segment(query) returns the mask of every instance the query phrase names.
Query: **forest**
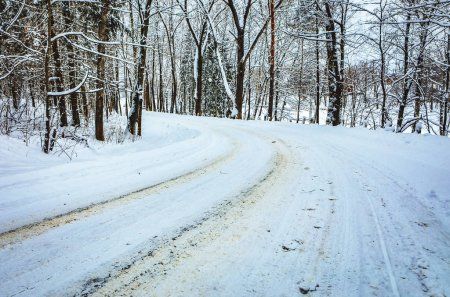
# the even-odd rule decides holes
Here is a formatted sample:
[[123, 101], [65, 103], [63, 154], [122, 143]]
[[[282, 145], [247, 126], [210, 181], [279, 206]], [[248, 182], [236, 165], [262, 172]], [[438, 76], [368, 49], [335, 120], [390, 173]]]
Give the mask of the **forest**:
[[348, 297], [375, 296], [450, 297], [450, 0], [0, 0], [0, 297], [69, 296], [269, 296], [325, 296]]
[[142, 110], [202, 116], [223, 117], [244, 120], [287, 121], [306, 124], [342, 125], [348, 127], [362, 126], [372, 129], [386, 129], [397, 133], [412, 132], [447, 136], [449, 128], [450, 22], [449, 1], [385, 0], [370, 2], [347, 0], [270, 0], [266, 1], [200, 0], [98, 0], [32, 0], [5, 0], [0, 3], [0, 110], [1, 114], [0, 133], [25, 140], [39, 138], [44, 152], [51, 152], [56, 144], [61, 150], [76, 143], [86, 144], [92, 139], [119, 143], [142, 135]]

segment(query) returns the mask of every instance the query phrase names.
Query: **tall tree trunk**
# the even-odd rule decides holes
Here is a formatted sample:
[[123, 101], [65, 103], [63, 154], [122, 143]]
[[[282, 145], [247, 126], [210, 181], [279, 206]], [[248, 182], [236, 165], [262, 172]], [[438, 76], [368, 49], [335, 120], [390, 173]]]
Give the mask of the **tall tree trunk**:
[[[157, 39], [157, 49], [158, 57], [159, 75], [159, 79], [158, 84], [159, 82], [158, 95], [158, 111], [161, 112], [165, 112], [164, 101], [163, 77], [163, 56], [161, 48], [161, 42], [159, 36], [159, 34], [156, 35]], [[157, 29], [158, 31], [159, 29], [159, 24], [158, 22]]]
[[161, 112], [165, 112], [164, 99], [163, 72], [163, 61], [162, 54], [159, 50], [159, 92], [158, 98], [159, 102], [159, 111]]
[[304, 60], [304, 42], [302, 38], [300, 49], [301, 49], [300, 54], [301, 55], [300, 60], [300, 69], [298, 85], [297, 90], [297, 95], [298, 99], [297, 106], [297, 116], [296, 123], [299, 123], [300, 112], [302, 95], [303, 91], [303, 80]]
[[408, 12], [406, 20], [405, 30], [404, 45], [404, 51], [403, 72], [404, 78], [402, 96], [400, 104], [399, 109], [397, 120], [397, 127], [396, 131], [401, 132], [403, 121], [404, 115], [404, 111], [407, 103], [410, 87], [410, 81], [408, 77], [407, 78], [409, 67], [409, 41], [410, 29], [411, 23], [409, 22], [411, 17], [410, 13]]
[[152, 103], [150, 99], [150, 89], [149, 78], [147, 74], [144, 81], [144, 94], [145, 108], [147, 111], [151, 111], [152, 109]]
[[[337, 86], [337, 90], [338, 96], [342, 97], [346, 101], [347, 96], [343, 97], [345, 83], [344, 67], [345, 65], [345, 55], [346, 33], [346, 24], [348, 4], [345, 1], [340, 4], [341, 8], [341, 18], [339, 23], [340, 29], [339, 52], [340, 52], [339, 67], [339, 77], [337, 81], [338, 82]], [[342, 114], [340, 118], [344, 116], [345, 112], [346, 102], [344, 104], [340, 103], [338, 104], [339, 114], [341, 109], [343, 109]], [[334, 125], [340, 125], [340, 120], [338, 124], [334, 123]]]
[[268, 120], [272, 122], [273, 112], [274, 93], [275, 81], [275, 15], [274, 0], [269, 0], [270, 28], [270, 38], [269, 61], [269, 89], [268, 112]]
[[202, 115], [202, 110], [201, 106], [202, 100], [203, 76], [203, 62], [202, 49], [202, 45], [199, 43], [196, 48], [197, 52], [196, 63], [197, 63], [196, 68], [197, 73], [196, 78], [196, 85], [195, 106], [195, 115], [200, 116]]
[[[420, 113], [421, 99], [423, 96], [424, 78], [423, 80], [424, 74], [424, 60], [426, 43], [428, 32], [428, 26], [427, 22], [420, 24], [421, 29], [419, 37], [420, 44], [419, 47], [419, 51], [417, 59], [416, 82], [414, 98], [414, 117], [419, 119]], [[420, 132], [416, 130], [416, 122], [414, 122], [412, 126], [412, 131], [415, 132]]]
[[[69, 70], [68, 74], [69, 82], [69, 88], [72, 89], [76, 87], [75, 79], [76, 71], [75, 64], [74, 49], [73, 45], [69, 42], [67, 42], [68, 58], [68, 66]], [[72, 125], [76, 127], [80, 127], [80, 117], [78, 109], [78, 99], [77, 93], [73, 92], [69, 95], [72, 115]], [[62, 9], [66, 30], [70, 31], [70, 27], [73, 22], [73, 17], [70, 11], [69, 2], [63, 4]]]
[[155, 50], [153, 47], [152, 54], [152, 67], [151, 86], [151, 91], [152, 111], [157, 111], [157, 107], [155, 97]]
[[29, 91], [30, 89], [30, 95], [33, 109], [34, 108], [36, 107], [36, 103], [35, 98], [34, 91], [30, 86]]
[[53, 36], [53, 32], [52, 25], [53, 27], [51, 0], [46, 0], [47, 7], [47, 11], [48, 15], [47, 22], [47, 47], [45, 53], [44, 68], [45, 76], [45, 80], [44, 84], [45, 88], [45, 131], [43, 148], [43, 152], [48, 154], [50, 149], [51, 120], [51, 116], [50, 112], [51, 106], [51, 97], [47, 94], [51, 91], [50, 88], [50, 72], [49, 68], [50, 52], [49, 54], [50, 48], [51, 40]]
[[[132, 43], [136, 43], [135, 23], [134, 16], [134, 7], [135, 5], [132, 0], [128, 0], [129, 9], [130, 27], [131, 39]], [[137, 59], [137, 52], [138, 48], [134, 46], [133, 49], [133, 61], [136, 61]]]
[[[320, 54], [319, 47], [319, 43], [318, 39], [315, 43], [315, 47], [316, 67], [316, 89], [315, 110], [315, 116], [314, 120], [316, 124], [319, 124], [320, 116], [319, 117], [320, 107]], [[319, 26], [317, 18], [315, 22], [316, 24], [316, 34], [318, 37], [319, 31]]]
[[447, 50], [446, 54], [447, 58], [447, 63], [445, 79], [445, 92], [442, 99], [440, 106], [440, 135], [443, 136], [447, 136], [448, 133], [447, 128], [448, 105], [448, 104], [450, 100], [450, 34], [447, 34]]
[[152, 0], [147, 0], [145, 5], [145, 9], [143, 15], [143, 21], [141, 26], [140, 37], [140, 44], [137, 62], [137, 74], [136, 81], [134, 85], [133, 96], [130, 115], [128, 121], [128, 131], [133, 135], [135, 135], [136, 124], [138, 124], [138, 136], [141, 136], [142, 126], [142, 96], [144, 80], [144, 76], [146, 67], [146, 54], [147, 36], [149, 24], [150, 11]]
[[336, 126], [340, 124], [340, 116], [342, 96], [343, 84], [339, 67], [338, 59], [337, 54], [337, 41], [335, 28], [334, 21], [330, 5], [327, 1], [325, 5], [327, 17], [326, 23], [327, 47], [327, 62], [328, 70], [329, 92], [329, 103], [328, 108], [327, 123]]
[[[274, 120], [277, 121], [279, 120], [277, 115], [278, 111], [279, 96], [278, 81], [279, 80], [276, 80], [275, 85], [276, 92], [275, 96], [274, 113]], [[280, 75], [279, 74], [278, 69], [276, 72], [276, 76]]]
[[85, 124], [87, 127], [89, 120], [89, 106], [88, 106], [86, 90], [86, 89], [84, 85], [80, 88], [82, 99], [82, 108]]
[[380, 53], [381, 62], [380, 69], [380, 81], [382, 92], [382, 97], [381, 118], [381, 128], [384, 128], [386, 123], [387, 117], [386, 104], [387, 98], [387, 94], [385, 82], [385, 77], [386, 63], [385, 54], [383, 46], [383, 33], [382, 28], [383, 22], [382, 24], [383, 17], [382, 13], [383, 11], [384, 10], [380, 9], [381, 17], [379, 25], [379, 36], [378, 45]]
[[248, 71], [249, 75], [247, 85], [247, 103], [246, 116], [245, 116], [247, 120], [250, 120], [251, 112], [251, 103], [252, 85], [252, 79], [251, 62], [251, 58], [249, 58], [248, 61]]
[[[98, 90], [96, 93], [96, 100], [95, 123], [95, 129], [96, 139], [100, 141], [104, 141], [103, 115], [105, 95], [106, 92], [105, 87], [105, 44], [103, 43], [97, 43], [97, 52], [100, 54], [97, 54], [97, 84], [96, 86]], [[104, 41], [104, 42], [108, 41], [108, 17], [111, 3], [110, 0], [102, 0], [102, 6], [100, 20], [98, 30], [98, 34], [99, 40]]]
[[[64, 88], [64, 82], [63, 78], [61, 62], [58, 45], [58, 40], [50, 40], [51, 45], [52, 49], [52, 54], [55, 66], [55, 75], [57, 79], [56, 84], [56, 90], [59, 92], [63, 92]], [[68, 125], [66, 106], [65, 100], [64, 96], [55, 96], [54, 100], [56, 100], [58, 107], [60, 115], [60, 126], [64, 127]], [[50, 3], [48, 6], [48, 19], [49, 33], [52, 39], [55, 35], [54, 28], [54, 20], [53, 11]]]
[[244, 30], [240, 29], [238, 32], [237, 40], [237, 65], [235, 98], [236, 102], [237, 114], [236, 119], [242, 119], [242, 110], [244, 91], [245, 68], [244, 55]]
[[17, 78], [13, 75], [11, 75], [11, 88], [13, 108], [17, 110], [19, 108], [20, 98], [19, 92], [17, 84]]

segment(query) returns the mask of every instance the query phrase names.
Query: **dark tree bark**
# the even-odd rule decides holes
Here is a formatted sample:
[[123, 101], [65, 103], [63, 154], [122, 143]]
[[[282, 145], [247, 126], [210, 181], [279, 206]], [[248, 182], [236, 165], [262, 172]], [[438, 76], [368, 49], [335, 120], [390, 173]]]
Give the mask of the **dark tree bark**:
[[450, 34], [447, 34], [447, 42], [446, 59], [447, 64], [445, 76], [445, 92], [441, 101], [440, 108], [440, 135], [442, 136], [446, 136], [448, 135], [447, 126], [448, 106], [450, 99]]
[[155, 98], [155, 59], [156, 55], [155, 54], [155, 49], [153, 46], [152, 55], [152, 67], [151, 82], [150, 87], [151, 93], [151, 97], [152, 107], [151, 111], [157, 111], [157, 106]]
[[50, 150], [50, 145], [51, 123], [51, 116], [50, 112], [51, 106], [51, 98], [48, 94], [50, 91], [50, 77], [49, 62], [50, 58], [49, 55], [51, 40], [53, 36], [53, 32], [52, 27], [53, 26], [51, 0], [46, 1], [48, 15], [47, 22], [47, 43], [48, 45], [45, 54], [44, 66], [45, 78], [44, 87], [45, 85], [45, 131], [43, 148], [43, 152], [48, 154]]
[[[69, 84], [69, 88], [73, 89], [76, 85], [75, 80], [76, 71], [75, 64], [74, 49], [73, 45], [69, 42], [67, 42], [68, 58], [68, 66], [69, 70], [68, 74]], [[73, 92], [69, 95], [72, 115], [72, 125], [76, 127], [80, 127], [80, 118], [78, 108], [78, 102], [77, 93]], [[69, 3], [63, 3], [62, 9], [64, 21], [65, 22], [66, 30], [70, 31], [70, 27], [73, 22], [73, 17], [70, 11]]]
[[[319, 43], [318, 39], [315, 43], [315, 47], [316, 65], [316, 88], [315, 109], [315, 115], [314, 120], [316, 124], [319, 124], [320, 100], [320, 54], [319, 47]], [[318, 37], [319, 31], [319, 26], [317, 18], [315, 22], [316, 24], [316, 34]]]
[[147, 111], [151, 111], [152, 109], [152, 103], [150, 97], [150, 87], [148, 75], [147, 75], [144, 81], [144, 94], [145, 108]]
[[[384, 128], [386, 123], [387, 117], [388, 116], [386, 108], [387, 94], [385, 78], [386, 64], [386, 58], [385, 51], [383, 45], [383, 31], [382, 31], [384, 16], [383, 18], [383, 14], [384, 8], [380, 7], [380, 14], [378, 47], [380, 52], [381, 63], [380, 68], [380, 83], [382, 91], [382, 96], [381, 119], [381, 128]], [[380, 5], [381, 6], [381, 2], [380, 1]]]
[[29, 91], [30, 89], [30, 95], [33, 109], [34, 108], [36, 107], [36, 102], [34, 92], [32, 88], [30, 86]]
[[327, 64], [328, 70], [329, 92], [329, 103], [328, 108], [327, 123], [336, 126], [340, 124], [340, 115], [343, 86], [343, 80], [339, 66], [337, 51], [337, 41], [334, 20], [330, 4], [326, 1], [325, 6], [325, 10], [327, 18], [326, 22], [327, 50]]
[[300, 49], [301, 49], [300, 54], [301, 55], [300, 60], [300, 69], [298, 85], [297, 90], [297, 95], [298, 99], [297, 106], [297, 112], [296, 123], [299, 123], [300, 115], [300, 111], [302, 98], [302, 94], [303, 88], [302, 89], [303, 84], [303, 80], [304, 60], [304, 54], [303, 56], [304, 50], [304, 42], [302, 38]]
[[159, 106], [158, 110], [161, 112], [165, 112], [164, 99], [163, 72], [163, 59], [162, 54], [160, 50], [160, 48], [158, 45], [159, 64], [159, 93], [158, 98], [159, 102]]
[[146, 65], [146, 54], [147, 36], [149, 24], [150, 15], [150, 11], [152, 0], [146, 0], [145, 8], [142, 21], [140, 33], [140, 44], [137, 62], [137, 73], [136, 82], [134, 86], [133, 94], [133, 98], [132, 102], [130, 115], [128, 121], [128, 131], [133, 135], [135, 135], [136, 123], [138, 124], [138, 136], [141, 136], [141, 132], [142, 126], [141, 122], [142, 116], [142, 97], [141, 95], [143, 91], [144, 77]]
[[[278, 113], [279, 95], [278, 83], [278, 79], [276, 79], [274, 89], [276, 89], [275, 99], [274, 110], [274, 120], [277, 121], [279, 120], [277, 113]], [[276, 77], [278, 77], [279, 73], [278, 69], [276, 72]]]
[[238, 35], [236, 40], [237, 44], [237, 60], [236, 87], [236, 91], [235, 95], [236, 105], [237, 111], [238, 109], [237, 119], [242, 119], [242, 109], [244, 90], [245, 69], [244, 52], [244, 30], [239, 30]]
[[411, 17], [410, 13], [407, 14], [405, 29], [404, 46], [403, 52], [404, 50], [403, 73], [404, 77], [403, 86], [402, 96], [399, 108], [398, 116], [397, 121], [397, 127], [396, 131], [401, 133], [404, 115], [404, 111], [407, 103], [409, 92], [411, 84], [408, 77], [409, 63], [409, 45], [410, 29], [411, 23], [409, 22]]
[[[341, 97], [345, 100], [346, 96], [344, 98], [343, 96], [345, 84], [345, 76], [344, 71], [345, 67], [345, 55], [346, 33], [346, 23], [348, 6], [347, 2], [343, 1], [339, 4], [341, 8], [341, 18], [339, 23], [340, 31], [339, 50], [340, 54], [339, 65], [339, 73], [340, 73], [338, 81], [338, 90], [340, 86]], [[339, 124], [341, 123], [341, 119], [344, 115], [346, 104], [341, 103], [339, 106], [340, 119]], [[341, 114], [342, 105], [344, 109]]]
[[269, 103], [268, 110], [268, 120], [272, 122], [273, 112], [274, 93], [275, 77], [275, 13], [274, 0], [268, 0], [269, 2], [270, 28], [270, 38], [269, 61], [269, 96], [268, 105]]
[[[420, 24], [421, 30], [419, 36], [419, 51], [417, 59], [416, 78], [416, 82], [414, 98], [414, 118], [419, 118], [420, 114], [420, 108], [422, 100], [423, 95], [424, 79], [424, 62], [426, 45], [428, 32], [428, 22], [424, 22]], [[412, 131], [415, 132], [416, 130], [416, 121], [412, 125]]]
[[81, 90], [82, 102], [82, 109], [85, 122], [86, 126], [88, 124], [89, 116], [89, 108], [87, 100], [86, 89], [84, 85], [79, 89]]
[[17, 84], [17, 78], [13, 75], [10, 76], [11, 80], [11, 88], [13, 108], [17, 110], [19, 108], [20, 98], [19, 92]]
[[[64, 88], [64, 82], [62, 72], [60, 55], [58, 45], [58, 40], [51, 40], [55, 36], [54, 27], [54, 20], [53, 11], [51, 3], [47, 5], [48, 13], [48, 17], [49, 35], [51, 36], [50, 40], [50, 45], [51, 43], [53, 61], [55, 66], [55, 75], [57, 79], [56, 84], [56, 88], [57, 92], [63, 92]], [[68, 125], [66, 106], [65, 100], [64, 96], [55, 96], [54, 100], [58, 106], [59, 111], [60, 115], [60, 126], [64, 127]]]
[[97, 44], [97, 82], [96, 87], [100, 90], [96, 92], [96, 100], [95, 123], [95, 129], [96, 139], [100, 141], [104, 141], [103, 115], [105, 95], [105, 55], [105, 46], [104, 42], [108, 40], [108, 18], [111, 4], [110, 0], [102, 0], [102, 6], [100, 20], [98, 30], [98, 37], [101, 42]]
[[201, 106], [202, 100], [203, 78], [203, 54], [199, 54], [202, 52], [201, 48], [201, 44], [197, 45], [197, 66], [196, 64], [197, 70], [196, 84], [195, 103], [195, 115], [200, 116], [202, 115], [202, 110]]
[[[156, 35], [157, 43], [158, 62], [159, 72], [159, 78], [158, 85], [159, 83], [158, 92], [158, 111], [161, 112], [165, 112], [164, 99], [164, 95], [163, 74], [163, 56], [161, 48], [161, 42], [159, 36], [159, 34]], [[159, 29], [159, 22], [156, 27], [158, 31]]]

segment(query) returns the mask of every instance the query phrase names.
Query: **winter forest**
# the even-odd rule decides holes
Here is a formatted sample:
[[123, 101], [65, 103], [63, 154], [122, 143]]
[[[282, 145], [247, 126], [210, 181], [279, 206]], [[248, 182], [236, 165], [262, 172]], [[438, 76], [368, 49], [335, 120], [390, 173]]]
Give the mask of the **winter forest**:
[[424, 132], [444, 136], [448, 135], [448, 115], [450, 58], [449, 5], [447, 1], [312, 1], [274, 0], [262, 1], [177, 0], [83, 1], [26, 1], [4, 0], [1, 5], [1, 133], [26, 139], [41, 134], [43, 151], [49, 152], [61, 137], [82, 143], [93, 137], [100, 141], [122, 142], [127, 135], [140, 136], [142, 131], [142, 110], [202, 116], [224, 117], [247, 120], [288, 121], [342, 125], [349, 127], [362, 126], [372, 129], [384, 128], [397, 132]]
[[450, 297], [450, 0], [0, 0], [0, 297], [27, 296], [332, 296], [342, 297], [377, 296]]

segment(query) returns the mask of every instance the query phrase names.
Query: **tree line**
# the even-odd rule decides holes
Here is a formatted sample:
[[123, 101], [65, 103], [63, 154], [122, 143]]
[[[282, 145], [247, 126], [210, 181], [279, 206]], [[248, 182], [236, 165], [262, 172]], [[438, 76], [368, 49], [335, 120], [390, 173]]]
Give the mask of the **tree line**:
[[379, 0], [367, 3], [350, 0], [126, 0], [5, 0], [0, 3], [0, 91], [1, 133], [28, 139], [39, 136], [44, 153], [51, 152], [62, 139], [86, 144], [91, 137], [101, 141], [121, 141], [142, 135], [142, 110], [250, 120], [287, 121], [388, 129], [395, 132], [426, 132], [447, 137], [449, 126], [448, 116], [450, 63], [450, 2], [438, 0]]

